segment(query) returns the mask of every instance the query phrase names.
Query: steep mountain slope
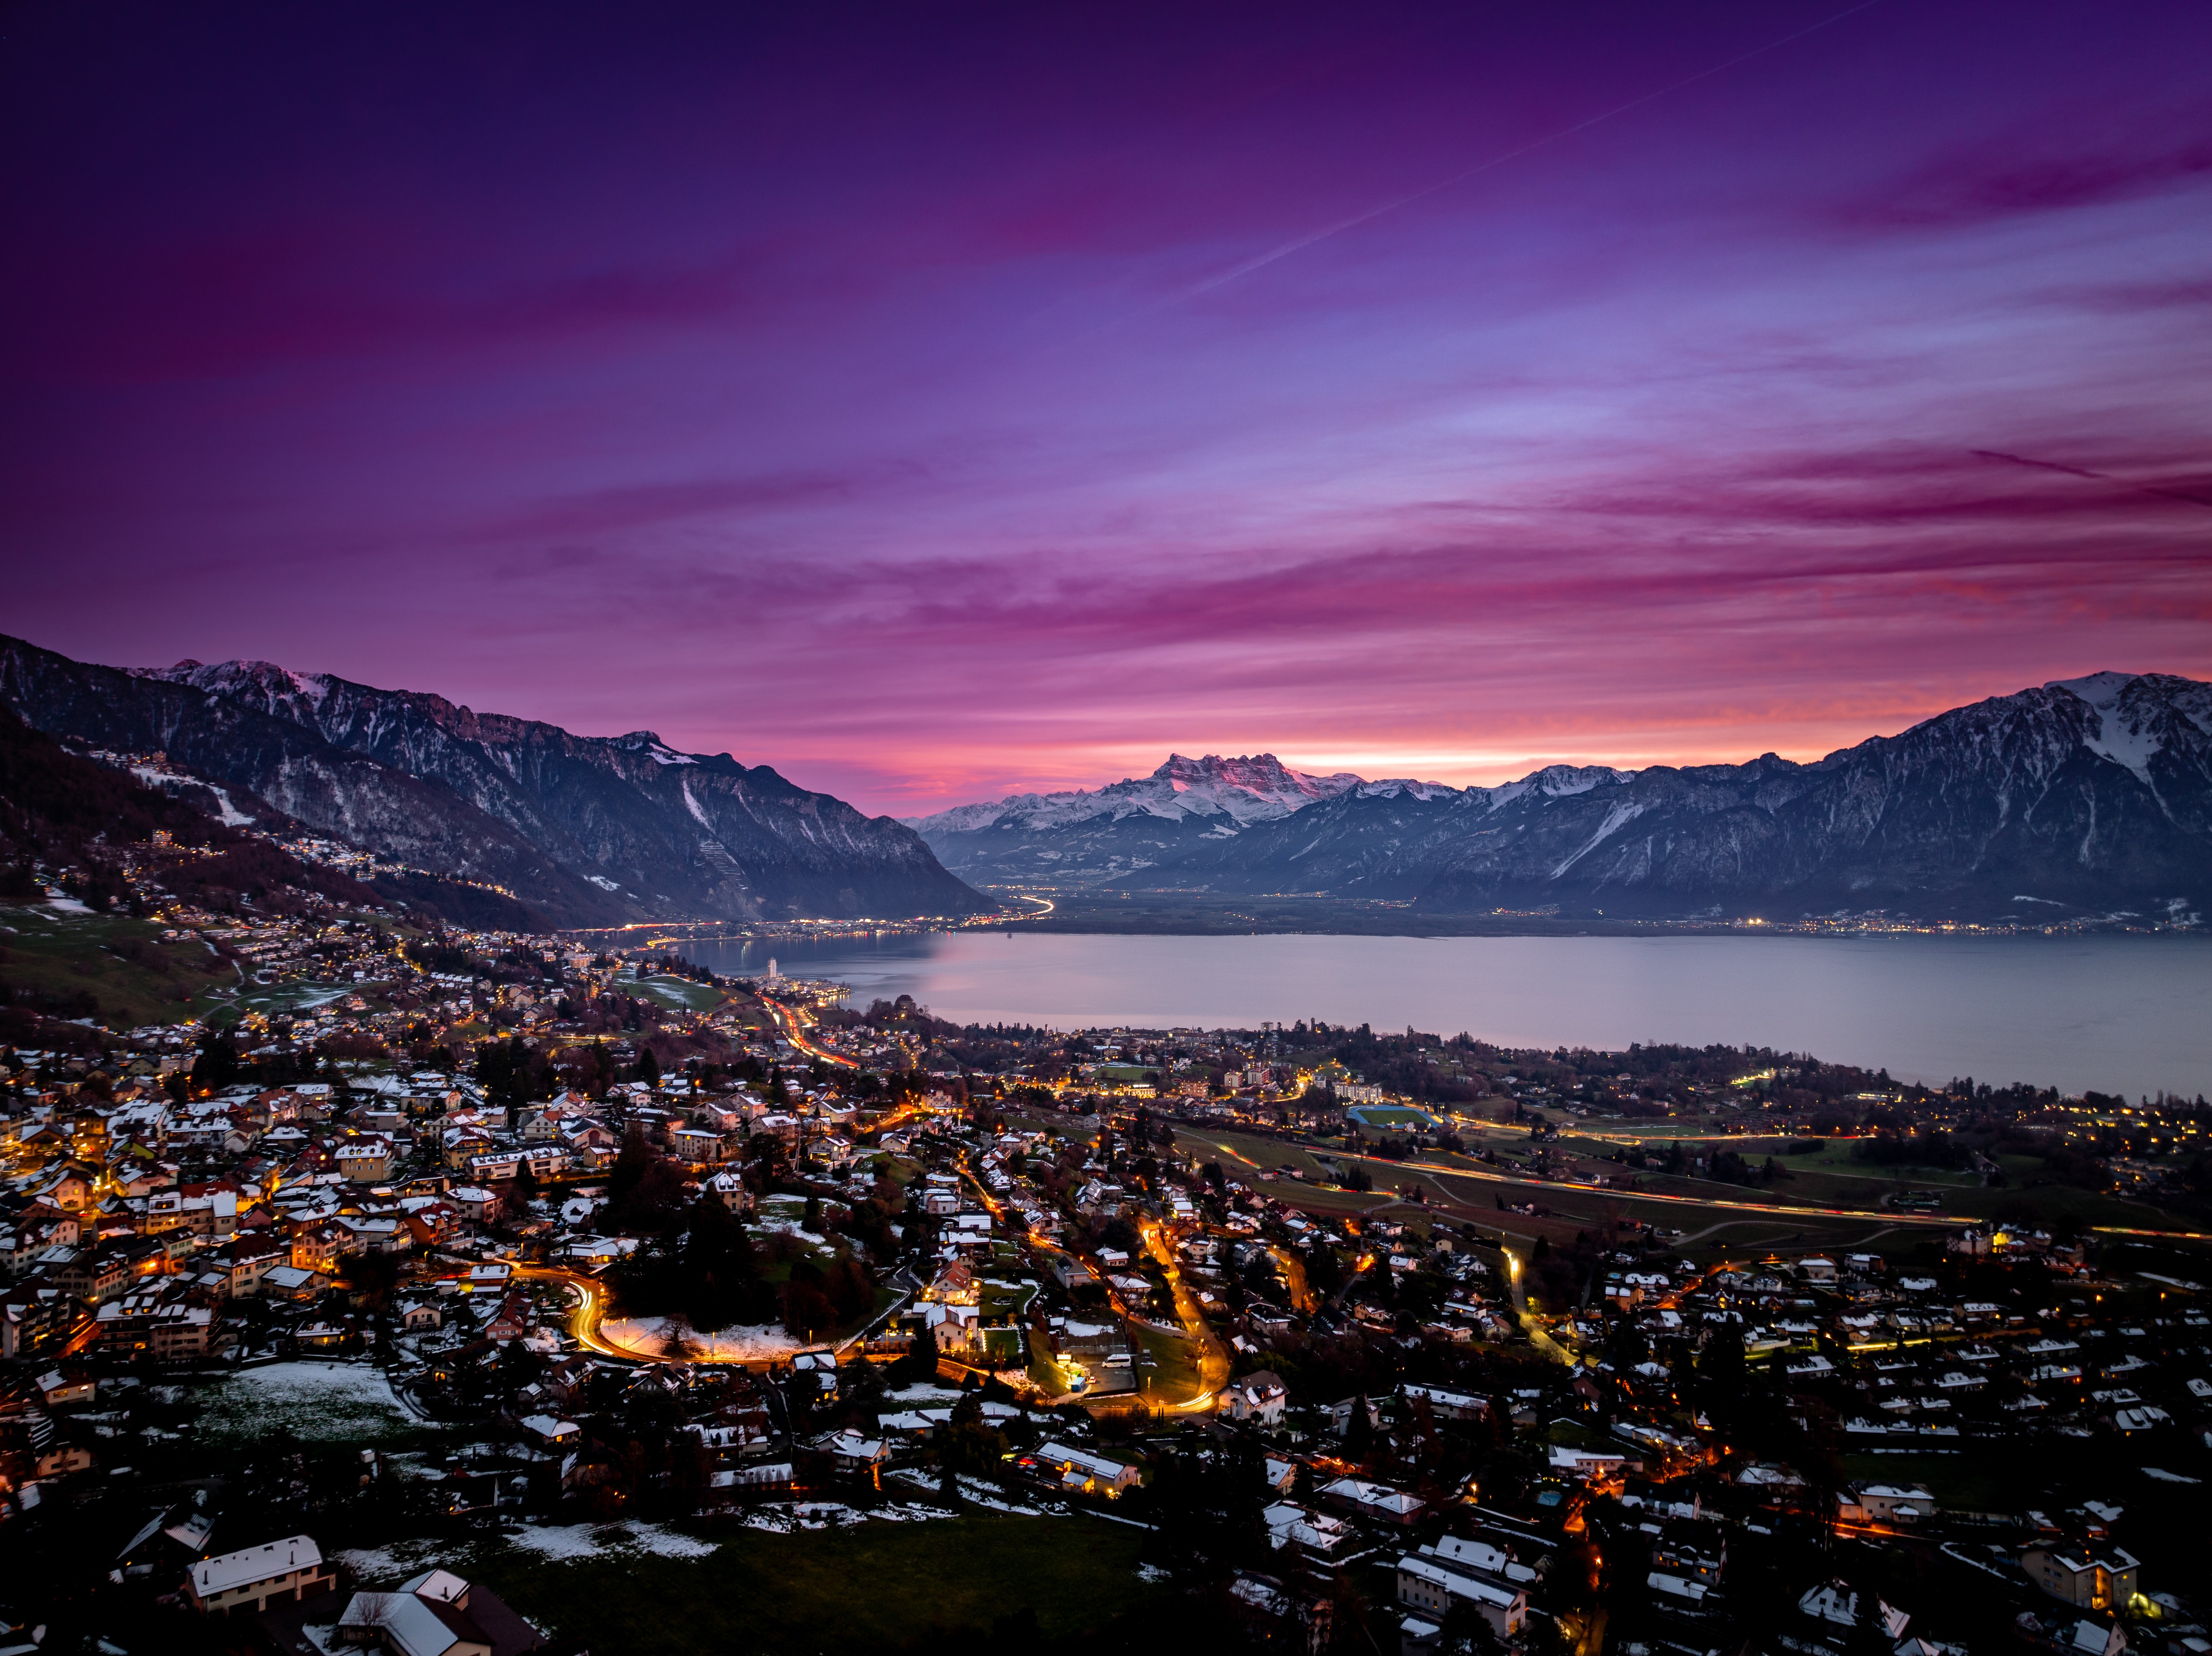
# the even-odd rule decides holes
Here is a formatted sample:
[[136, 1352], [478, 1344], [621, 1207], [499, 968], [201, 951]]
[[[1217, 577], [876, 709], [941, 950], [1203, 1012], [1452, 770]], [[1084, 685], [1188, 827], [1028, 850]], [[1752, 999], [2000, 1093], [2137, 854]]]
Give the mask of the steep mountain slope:
[[262, 913], [295, 913], [316, 897], [362, 907], [379, 907], [385, 895], [335, 870], [302, 862], [274, 844], [118, 770], [71, 751], [6, 709], [0, 709], [0, 891], [12, 897], [36, 895], [41, 889], [30, 875], [39, 866], [96, 910], [121, 912], [133, 902], [125, 861], [165, 890], [201, 907], [236, 913], [242, 895]]
[[1118, 816], [1097, 814], [1110, 790], [942, 812], [921, 826], [950, 864], [978, 878], [1252, 893], [1306, 892], [1407, 901], [1439, 913], [1552, 907], [1620, 914], [1693, 915], [1889, 911], [1931, 918], [2044, 918], [2124, 911], [2160, 919], [2203, 908], [2212, 887], [2212, 686], [2170, 676], [2104, 673], [1977, 703], [1802, 766], [1768, 755], [1744, 765], [1626, 771], [1553, 766], [1503, 787], [1468, 789], [1341, 778], [1291, 808], [1235, 820], [1224, 812], [1169, 818], [1147, 799]]
[[641, 918], [906, 915], [985, 912], [994, 906], [947, 873], [913, 831], [724, 755], [678, 755], [648, 731], [612, 739], [582, 737], [544, 723], [477, 713], [440, 698], [245, 662], [128, 672], [81, 664], [9, 639], [0, 641], [0, 699], [40, 728], [125, 750], [158, 749], [210, 780], [250, 792], [313, 828], [428, 869], [500, 883], [568, 925], [587, 925]]
[[120, 752], [164, 752], [173, 767], [252, 798], [232, 797], [247, 816], [260, 802], [323, 833], [420, 867], [505, 887], [536, 907], [567, 924], [606, 923], [632, 917], [626, 906], [566, 870], [508, 828], [445, 788], [339, 748], [311, 730], [201, 688], [78, 661], [10, 639], [0, 639], [0, 701], [38, 729]]
[[2102, 674], [1956, 708], [1893, 737], [1877, 737], [1805, 767], [1767, 755], [1746, 766], [1648, 769], [1626, 780], [1537, 806], [1522, 800], [1498, 811], [1443, 857], [1421, 897], [1422, 907], [1445, 911], [1559, 901], [1629, 913], [1898, 911], [1942, 918], [2042, 917], [2123, 910], [2161, 919], [2202, 906], [2212, 871], [2212, 688], [2172, 676]]

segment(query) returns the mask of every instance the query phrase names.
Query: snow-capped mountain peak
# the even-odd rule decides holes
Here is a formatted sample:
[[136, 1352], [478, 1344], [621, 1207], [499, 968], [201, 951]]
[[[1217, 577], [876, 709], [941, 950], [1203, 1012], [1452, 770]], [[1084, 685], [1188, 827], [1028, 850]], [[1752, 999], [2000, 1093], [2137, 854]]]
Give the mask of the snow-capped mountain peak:
[[1555, 764], [1543, 767], [1518, 780], [1471, 792], [1486, 793], [1491, 810], [1497, 810], [1528, 794], [1555, 798], [1583, 794], [1604, 784], [1629, 782], [1637, 774], [1636, 771], [1601, 766], [1578, 766]]
[[1188, 817], [1224, 818], [1232, 827], [1281, 817], [1315, 802], [1363, 786], [1363, 779], [1346, 772], [1322, 777], [1290, 769], [1272, 754], [1226, 757], [1212, 754], [1198, 758], [1174, 753], [1148, 777], [1127, 779], [1097, 789], [1012, 795], [995, 802], [966, 804], [907, 822], [926, 834], [972, 832], [992, 825], [1033, 830], [1064, 828], [1096, 820], [1117, 821], [1134, 815], [1176, 822]]
[[1292, 770], [1284, 766], [1273, 754], [1263, 754], [1230, 758], [1211, 754], [1196, 760], [1175, 753], [1152, 774], [1154, 781], [1165, 781], [1176, 793], [1196, 793], [1211, 799], [1241, 819], [1249, 820], [1248, 813], [1239, 810], [1236, 796], [1243, 795], [1253, 803], [1278, 805], [1285, 812], [1361, 786], [1364, 779], [1346, 772], [1324, 777]]
[[126, 669], [134, 676], [185, 684], [217, 695], [228, 695], [243, 691], [265, 702], [301, 701], [312, 707], [319, 707], [330, 693], [330, 676], [318, 673], [303, 673], [269, 661], [239, 658], [210, 664], [187, 658], [167, 669]]
[[2081, 738], [2085, 745], [2100, 755], [2127, 768], [2155, 791], [2149, 761], [2194, 725], [2197, 731], [2212, 731], [2212, 695], [2203, 683], [2167, 675], [2127, 673], [2106, 670], [2069, 680], [2051, 681], [2044, 688], [2069, 693], [2094, 710]]
[[2100, 710], [2116, 704], [2128, 686], [2142, 676], [2111, 670], [2105, 670], [2069, 680], [2051, 681], [2044, 687], [2047, 689], [2067, 691]]
[[699, 761], [696, 756], [678, 752], [668, 747], [654, 731], [641, 730], [612, 739], [610, 745], [623, 751], [641, 753], [662, 766], [682, 765], [696, 765]]

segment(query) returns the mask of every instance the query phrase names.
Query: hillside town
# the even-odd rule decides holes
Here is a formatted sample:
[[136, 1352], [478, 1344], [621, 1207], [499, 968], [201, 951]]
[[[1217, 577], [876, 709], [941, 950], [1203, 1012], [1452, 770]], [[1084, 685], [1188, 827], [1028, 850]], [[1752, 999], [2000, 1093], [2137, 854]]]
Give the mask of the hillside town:
[[[1844, 1230], [1742, 1247], [1677, 1188], [1778, 1189], [1729, 1143], [1810, 1134], [1927, 1146], [1994, 1108], [1982, 1089], [1916, 1101], [1876, 1079], [1778, 1059], [1745, 1084], [1743, 1054], [1546, 1055], [1323, 1026], [1060, 1032], [950, 1026], [906, 999], [852, 1008], [835, 984], [718, 979], [681, 959], [335, 909], [246, 918], [168, 905], [148, 924], [237, 966], [229, 1015], [117, 1030], [16, 1011], [4, 1058], [0, 1546], [18, 1559], [2, 1609], [24, 1649], [617, 1648], [602, 1629], [509, 1601], [468, 1572], [486, 1538], [715, 1538], [1004, 1514], [1136, 1527], [1146, 1539], [1131, 1594], [1172, 1594], [1229, 1647], [1569, 1652], [2206, 1649], [2184, 1552], [2212, 1462], [2212, 1325], [2194, 1280], [2128, 1263], [2122, 1237], [2076, 1223], [1965, 1222], [1884, 1193]], [[1956, 1153], [1947, 1207], [2002, 1185], [2002, 1147]], [[1694, 1147], [1600, 1135], [1595, 1120], [1704, 1123]], [[12, 910], [11, 932], [93, 914], [58, 889]]]

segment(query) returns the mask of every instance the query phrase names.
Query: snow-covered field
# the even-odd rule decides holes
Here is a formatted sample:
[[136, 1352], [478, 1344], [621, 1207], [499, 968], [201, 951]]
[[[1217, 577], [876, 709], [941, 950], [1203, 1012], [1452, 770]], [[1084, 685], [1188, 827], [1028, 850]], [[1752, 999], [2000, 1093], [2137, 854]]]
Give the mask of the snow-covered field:
[[751, 1511], [742, 1520], [745, 1528], [778, 1533], [848, 1527], [867, 1522], [921, 1522], [949, 1516], [944, 1510], [923, 1506], [893, 1503], [864, 1511], [836, 1503], [799, 1502], [786, 1506], [765, 1506]]
[[[1025, 1516], [1066, 1516], [1066, 1508], [1051, 1503], [1025, 1504], [1006, 1500], [1007, 1491], [983, 1479], [963, 1474], [958, 1479], [962, 1498], [970, 1504], [999, 1512]], [[935, 1492], [939, 1486], [934, 1477], [919, 1469], [908, 1468], [890, 1472], [886, 1476], [917, 1489]]]
[[688, 1344], [714, 1361], [773, 1362], [786, 1360], [808, 1346], [784, 1330], [774, 1325], [742, 1325], [705, 1332], [692, 1330], [680, 1319], [662, 1316], [606, 1320], [601, 1326], [601, 1334], [611, 1343], [629, 1350], [658, 1355], [672, 1355], [681, 1344]]
[[362, 1584], [373, 1586], [391, 1586], [422, 1571], [458, 1558], [461, 1550], [452, 1540], [428, 1538], [395, 1543], [386, 1548], [338, 1550], [333, 1556], [351, 1568]]
[[[558, 1562], [652, 1556], [695, 1559], [714, 1554], [719, 1544], [650, 1523], [623, 1523], [613, 1525], [526, 1525], [502, 1531], [497, 1538], [475, 1541], [426, 1538], [399, 1542], [380, 1548], [342, 1550], [336, 1555], [366, 1586], [387, 1587], [429, 1568], [448, 1568], [465, 1576], [477, 1560], [507, 1547]], [[781, 1535], [847, 1527], [870, 1522], [917, 1523], [950, 1517], [942, 1508], [915, 1503], [890, 1502], [866, 1511], [834, 1502], [799, 1502], [763, 1505], [749, 1511], [740, 1521], [744, 1528]], [[996, 1500], [995, 1493], [976, 1495], [981, 1504], [1002, 1511], [1031, 1513], [1035, 1510]], [[975, 1480], [978, 1492], [992, 1488]]]
[[906, 1408], [917, 1408], [956, 1404], [966, 1394], [957, 1388], [930, 1383], [908, 1385], [902, 1388], [893, 1388], [886, 1394], [889, 1400]]
[[790, 1235], [818, 1249], [825, 1249], [830, 1246], [826, 1235], [803, 1228], [805, 1203], [801, 1199], [786, 1196], [771, 1196], [761, 1199], [756, 1228], [764, 1232]]
[[228, 1377], [207, 1393], [198, 1428], [203, 1435], [258, 1440], [282, 1429], [303, 1441], [368, 1441], [388, 1434], [410, 1429], [416, 1422], [393, 1397], [383, 1371], [365, 1364], [307, 1360], [243, 1369]]
[[389, 1586], [428, 1568], [451, 1568], [465, 1576], [473, 1560], [506, 1546], [556, 1561], [574, 1561], [612, 1556], [702, 1557], [714, 1553], [716, 1544], [653, 1524], [624, 1523], [617, 1525], [524, 1526], [503, 1532], [496, 1540], [472, 1541], [428, 1538], [394, 1543], [384, 1548], [343, 1550], [337, 1555], [365, 1584]]
[[715, 1544], [651, 1524], [625, 1523], [617, 1525], [525, 1526], [505, 1533], [505, 1538], [514, 1546], [556, 1560], [593, 1558], [613, 1554], [643, 1554], [670, 1557], [698, 1557], [710, 1555], [716, 1550]]

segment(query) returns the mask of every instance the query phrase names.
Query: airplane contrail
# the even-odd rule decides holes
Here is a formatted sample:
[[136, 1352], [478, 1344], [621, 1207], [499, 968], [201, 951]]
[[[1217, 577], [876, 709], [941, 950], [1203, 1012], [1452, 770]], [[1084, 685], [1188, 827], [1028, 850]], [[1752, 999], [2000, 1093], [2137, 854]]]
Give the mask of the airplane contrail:
[[1881, 0], [1862, 2], [1800, 29], [1486, 160], [1441, 180], [1383, 202], [1283, 244], [1189, 288], [1155, 308], [1186, 301], [1232, 282], [1324, 240], [1412, 204], [1536, 150], [1588, 130], [1793, 43], [1880, 3]]
[[2077, 466], [2002, 452], [1976, 449], [1970, 452], [1973, 456], [2112, 484], [2129, 490], [2212, 508], [2212, 498], [2152, 484], [2144, 483]]

